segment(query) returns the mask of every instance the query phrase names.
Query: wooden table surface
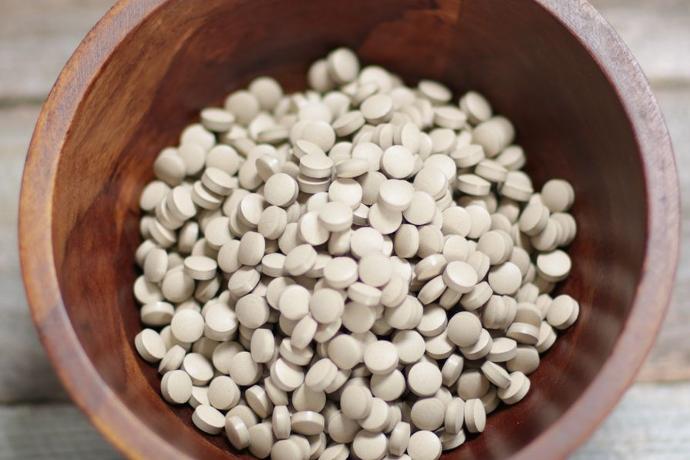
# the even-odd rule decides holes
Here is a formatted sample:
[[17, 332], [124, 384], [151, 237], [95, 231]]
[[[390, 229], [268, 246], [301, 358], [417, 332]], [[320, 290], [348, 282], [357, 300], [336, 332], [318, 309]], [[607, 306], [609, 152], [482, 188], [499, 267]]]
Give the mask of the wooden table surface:
[[[37, 339], [26, 305], [18, 262], [16, 235], [17, 200], [25, 153], [40, 106], [63, 64], [86, 32], [107, 9], [113, 0], [0, 0], [3, 9], [0, 15], [0, 156], [3, 164], [0, 173], [0, 305], [0, 459], [84, 459], [121, 458], [90, 425], [84, 416], [72, 405], [55, 376]], [[672, 306], [657, 343], [634, 385], [608, 420], [572, 458], [619, 459], [684, 459], [690, 457], [690, 329], [690, 245], [684, 243]], [[687, 243], [690, 238], [690, 91], [690, 0], [593, 0], [594, 4], [615, 27], [640, 61], [661, 104], [675, 145], [683, 198], [683, 239]]]

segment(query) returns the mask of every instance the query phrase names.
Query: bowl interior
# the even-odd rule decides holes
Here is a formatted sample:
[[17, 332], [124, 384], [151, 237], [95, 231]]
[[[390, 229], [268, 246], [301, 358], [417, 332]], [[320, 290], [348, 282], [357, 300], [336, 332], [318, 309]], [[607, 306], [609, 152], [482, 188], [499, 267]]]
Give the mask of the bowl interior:
[[501, 458], [519, 451], [562, 415], [587, 387], [610, 354], [629, 313], [642, 267], [646, 234], [645, 184], [639, 150], [629, 121], [611, 84], [579, 40], [537, 3], [518, 0], [429, 1], [407, 0], [291, 2], [266, 0], [249, 2], [218, 0], [193, 2], [174, 0], [156, 9], [140, 26], [126, 36], [94, 80], [81, 103], [62, 151], [53, 199], [52, 238], [59, 284], [67, 310], [82, 346], [110, 391], [159, 437], [189, 456], [226, 459], [230, 448], [224, 437], [201, 436], [190, 423], [190, 408], [171, 409], [160, 397], [157, 370], [138, 359], [132, 341], [140, 326], [131, 287], [136, 275], [133, 255], [138, 243], [138, 197], [144, 184], [152, 178], [152, 162], [161, 148], [175, 144], [182, 128], [196, 118], [200, 108], [215, 103], [259, 74], [273, 75], [289, 90], [304, 88], [307, 65], [337, 45], [355, 48], [363, 62], [380, 64], [397, 72], [410, 84], [425, 76], [445, 82], [458, 94], [471, 88], [487, 94], [497, 112], [507, 115], [517, 126], [518, 140], [528, 154], [528, 170], [538, 187], [550, 177], [564, 177], [574, 185], [577, 197], [573, 211], [578, 223], [578, 236], [570, 249], [574, 262], [572, 275], [558, 290], [572, 295], [581, 302], [581, 316], [575, 327], [563, 334], [532, 377], [532, 391], [520, 405], [492, 414], [483, 436], [474, 437], [446, 458]]

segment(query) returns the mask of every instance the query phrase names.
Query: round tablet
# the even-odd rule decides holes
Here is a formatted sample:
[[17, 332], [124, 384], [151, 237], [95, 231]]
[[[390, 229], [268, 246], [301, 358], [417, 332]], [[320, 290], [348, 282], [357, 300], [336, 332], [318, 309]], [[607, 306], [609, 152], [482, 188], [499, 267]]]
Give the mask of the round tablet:
[[319, 220], [318, 213], [314, 212], [308, 212], [302, 216], [299, 221], [299, 234], [303, 241], [314, 246], [320, 245], [326, 242], [329, 236], [329, 232]]
[[381, 161], [381, 167], [384, 173], [389, 177], [395, 179], [403, 179], [411, 175], [414, 172], [415, 158], [411, 151], [405, 147], [400, 145], [395, 145], [386, 149], [383, 154]]
[[457, 292], [463, 294], [469, 292], [477, 283], [479, 281], [477, 273], [471, 265], [462, 261], [453, 261], [448, 263], [443, 272], [443, 280], [446, 285]]
[[579, 306], [578, 302], [568, 295], [563, 294], [555, 298], [549, 307], [546, 317], [548, 323], [555, 328], [561, 330], [566, 329], [572, 325], [576, 321], [579, 314]]
[[285, 288], [280, 296], [279, 305], [280, 312], [288, 319], [295, 321], [299, 320], [309, 313], [310, 294], [308, 290], [302, 286], [294, 284]]
[[552, 179], [545, 183], [541, 191], [542, 200], [551, 212], [563, 212], [568, 210], [571, 206], [574, 200], [574, 191], [572, 186], [567, 181], [560, 179]]
[[410, 439], [411, 427], [409, 423], [400, 421], [394, 427], [389, 436], [389, 452], [393, 455], [401, 456], [407, 449]]
[[165, 373], [161, 381], [161, 394], [168, 403], [173, 404], [183, 404], [188, 402], [192, 392], [192, 381], [189, 375], [185, 372], [181, 370], [174, 370]]
[[356, 281], [358, 276], [358, 264], [352, 259], [348, 257], [335, 257], [328, 262], [324, 268], [323, 276], [331, 287], [339, 289], [346, 288]]
[[299, 160], [299, 167], [301, 173], [309, 177], [318, 179], [331, 177], [332, 171], [334, 164], [332, 159], [327, 156], [322, 152], [316, 152], [303, 155]]
[[485, 196], [491, 191], [491, 183], [478, 175], [472, 174], [460, 174], [457, 179], [457, 188], [462, 192], [468, 195], [477, 196]]
[[369, 370], [374, 374], [389, 374], [397, 365], [399, 359], [397, 349], [391, 342], [380, 340], [367, 346], [364, 353], [364, 363]]
[[485, 361], [481, 366], [481, 370], [487, 379], [498, 388], [505, 388], [510, 385], [510, 377], [508, 373], [504, 368], [493, 362], [489, 361]]
[[242, 198], [237, 209], [237, 216], [247, 225], [253, 228], [257, 226], [264, 208], [264, 198], [262, 195], [255, 193], [249, 193]]
[[314, 391], [324, 391], [334, 380], [337, 374], [338, 368], [329, 358], [323, 358], [310, 367], [305, 377], [304, 384]]
[[467, 399], [464, 408], [465, 425], [470, 433], [479, 433], [484, 431], [486, 420], [486, 413], [483, 405], [480, 399]]
[[369, 286], [380, 287], [388, 283], [392, 275], [392, 266], [388, 257], [380, 254], [369, 254], [362, 257], [359, 262], [358, 271], [360, 280]]
[[348, 385], [342, 393], [340, 401], [341, 409], [344, 415], [353, 420], [361, 420], [367, 417], [370, 413], [373, 402], [373, 398], [371, 392], [367, 387], [359, 385]]
[[407, 449], [407, 451], [410, 456], [411, 460], [436, 460], [441, 456], [442, 450], [441, 440], [432, 431], [420, 430], [411, 435]]
[[341, 202], [336, 201], [325, 204], [318, 212], [318, 217], [324, 228], [330, 232], [338, 232], [351, 228], [353, 216], [352, 210], [349, 206]]
[[279, 405], [274, 408], [271, 419], [272, 423], [272, 429], [274, 434], [277, 439], [285, 439], [289, 437], [291, 432], [290, 413], [287, 407], [283, 405]]
[[244, 234], [241, 239], [238, 251], [238, 260], [242, 265], [251, 266], [255, 266], [259, 264], [265, 253], [266, 242], [264, 237], [262, 234], [251, 231]]
[[536, 265], [539, 273], [542, 277], [551, 282], [557, 282], [563, 280], [569, 275], [571, 267], [571, 260], [567, 253], [560, 250], [556, 250], [551, 252], [539, 254], [537, 258]]
[[370, 207], [368, 217], [370, 225], [376, 230], [383, 235], [388, 235], [396, 231], [400, 226], [402, 222], [403, 214], [399, 211], [387, 208], [376, 203]]
[[338, 83], [346, 83], [355, 80], [359, 71], [360, 67], [358, 59], [355, 53], [348, 48], [340, 47], [328, 54], [327, 61], [328, 71], [330, 76]]
[[298, 433], [306, 435], [315, 435], [324, 432], [325, 421], [323, 415], [313, 411], [299, 411], [292, 414], [291, 419], [291, 425], [292, 431]]
[[362, 114], [367, 121], [374, 123], [385, 120], [389, 116], [393, 109], [393, 100], [389, 95], [380, 93], [371, 96], [364, 100], [360, 107]]
[[244, 386], [251, 385], [257, 382], [261, 376], [262, 366], [253, 360], [250, 353], [245, 351], [243, 351], [234, 355], [229, 361], [228, 366], [229, 374], [233, 381], [239, 385]]
[[423, 356], [425, 349], [425, 343], [423, 337], [418, 332], [411, 330], [402, 331], [396, 332], [392, 340], [398, 351], [400, 361], [404, 364], [408, 364], [416, 362]]
[[363, 358], [363, 353], [361, 345], [357, 339], [354, 336], [346, 334], [340, 334], [331, 340], [328, 344], [327, 352], [330, 359], [341, 369], [347, 370], [351, 369], [361, 362]]
[[171, 331], [174, 337], [181, 342], [186, 343], [192, 343], [198, 340], [202, 336], [204, 328], [204, 319], [198, 311], [184, 309], [186, 310], [177, 311], [171, 321]]
[[225, 418], [221, 412], [214, 408], [208, 405], [198, 405], [195, 409], [192, 415], [192, 420], [195, 426], [202, 431], [208, 434], [215, 435], [221, 432], [225, 425]]
[[515, 340], [505, 337], [497, 337], [493, 342], [490, 353], [488, 354], [487, 359], [493, 362], [505, 362], [510, 360], [516, 355], [517, 349], [517, 344]]
[[387, 403], [380, 398], [374, 397], [372, 404], [372, 409], [369, 415], [364, 419], [359, 422], [361, 427], [366, 430], [374, 433], [383, 431], [387, 424], [390, 411]]
[[382, 234], [374, 228], [368, 227], [364, 227], [353, 230], [350, 243], [352, 253], [356, 257], [361, 258], [369, 254], [378, 254], [383, 252], [384, 239]]
[[512, 252], [513, 246], [512, 240], [507, 233], [497, 230], [492, 230], [483, 234], [479, 239], [477, 245], [477, 250], [485, 254], [489, 257], [489, 261], [491, 265], [496, 265], [505, 262], [510, 256]]
[[382, 433], [372, 433], [362, 429], [355, 437], [352, 443], [352, 450], [355, 455], [362, 460], [380, 460], [385, 456], [388, 442], [386, 436]]
[[244, 296], [239, 299], [236, 304], [235, 309], [238, 321], [245, 327], [252, 329], [255, 329], [263, 325], [268, 321], [270, 312], [265, 297], [253, 293]]
[[447, 316], [445, 310], [439, 306], [435, 306], [431, 305], [425, 309], [421, 320], [417, 326], [417, 330], [426, 337], [435, 337], [445, 330], [447, 325]]
[[259, 458], [267, 458], [270, 454], [274, 441], [271, 423], [269, 422], [265, 422], [250, 427], [248, 428], [249, 438], [249, 450], [251, 454]]
[[343, 444], [333, 444], [325, 449], [319, 457], [319, 460], [348, 460], [350, 452], [348, 448]]
[[216, 261], [209, 257], [201, 256], [191, 256], [184, 259], [184, 268], [186, 273], [192, 278], [196, 280], [207, 280], [211, 279], [216, 275], [217, 265]]
[[208, 397], [210, 405], [219, 410], [225, 411], [237, 405], [240, 399], [240, 390], [232, 379], [227, 376], [219, 376], [211, 380], [208, 389]]
[[271, 449], [271, 460], [294, 460], [302, 458], [302, 452], [299, 445], [294, 441], [290, 439], [281, 439], [275, 443]]
[[285, 261], [284, 268], [287, 273], [293, 276], [299, 276], [306, 273], [315, 265], [317, 257], [317, 253], [311, 244], [302, 244], [295, 247], [288, 252]]
[[445, 415], [445, 405], [440, 399], [433, 397], [418, 399], [412, 406], [410, 417], [414, 426], [421, 430], [436, 430], [443, 424]]
[[303, 383], [304, 379], [304, 373], [300, 367], [279, 357], [270, 367], [270, 374], [272, 382], [276, 384], [277, 387], [284, 391], [293, 391]]
[[250, 345], [250, 352], [254, 360], [259, 363], [268, 363], [274, 355], [275, 349], [275, 337], [270, 329], [260, 328], [262, 329], [256, 329], [252, 335]]
[[299, 411], [308, 411], [321, 412], [326, 403], [326, 394], [322, 391], [314, 391], [310, 389], [305, 385], [301, 385], [298, 389], [293, 392], [292, 397], [292, 403], [295, 409]]
[[328, 288], [314, 290], [309, 301], [309, 309], [313, 318], [320, 323], [327, 324], [334, 322], [342, 316], [344, 308], [344, 303], [343, 296], [336, 290]]
[[510, 374], [510, 384], [506, 387], [498, 390], [498, 397], [505, 403], [510, 405], [515, 404], [524, 398], [528, 392], [530, 387], [530, 380], [521, 372], [517, 371]]
[[394, 401], [400, 397], [405, 392], [406, 386], [405, 378], [401, 372], [397, 369], [387, 374], [377, 374], [372, 376], [371, 379], [370, 384], [373, 395], [385, 401]]
[[416, 175], [414, 181], [414, 188], [417, 190], [423, 191], [431, 195], [433, 198], [438, 199], [444, 195], [448, 189], [448, 180], [445, 174], [439, 168], [432, 166], [424, 166]]
[[438, 276], [426, 282], [421, 289], [418, 294], [418, 299], [422, 304], [427, 305], [431, 303], [436, 301], [443, 293], [447, 287], [444, 281], [442, 276]]
[[489, 271], [488, 281], [490, 286], [496, 294], [510, 295], [516, 293], [520, 286], [522, 281], [522, 275], [519, 268], [511, 262], [506, 262], [497, 266], [496, 266]]
[[449, 321], [447, 330], [449, 339], [454, 343], [460, 347], [467, 347], [476, 343], [482, 331], [482, 325], [480, 320], [475, 314], [468, 312], [458, 312]]
[[318, 325], [318, 324], [308, 313], [298, 321], [293, 329], [291, 337], [291, 342], [294, 348], [302, 349], [308, 346], [314, 338]]
[[390, 209], [400, 211], [406, 210], [411, 204], [414, 193], [415, 187], [406, 180], [389, 179], [380, 184], [378, 191], [378, 202]]
[[408, 373], [407, 380], [410, 390], [417, 395], [424, 397], [433, 395], [441, 388], [442, 380], [442, 374], [437, 365], [427, 362], [418, 362], [411, 367]]
[[415, 191], [409, 207], [404, 211], [403, 215], [406, 221], [415, 225], [424, 225], [430, 223], [433, 219], [436, 209], [435, 200], [428, 193], [421, 191]]
[[515, 351], [515, 356], [505, 363], [507, 370], [512, 372], [519, 371], [527, 375], [535, 371], [538, 367], [540, 363], [539, 352], [535, 344], [535, 347], [524, 345], [519, 345]]
[[342, 202], [348, 205], [353, 209], [356, 209], [361, 203], [363, 193], [361, 185], [353, 179], [339, 178], [329, 184], [328, 190], [329, 200]]

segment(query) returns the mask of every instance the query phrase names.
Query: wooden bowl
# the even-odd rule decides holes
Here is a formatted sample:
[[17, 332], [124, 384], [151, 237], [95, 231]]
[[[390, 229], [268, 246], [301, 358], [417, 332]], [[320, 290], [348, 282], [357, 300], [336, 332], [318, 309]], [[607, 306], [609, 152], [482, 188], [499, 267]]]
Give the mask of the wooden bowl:
[[138, 195], [152, 175], [152, 162], [162, 147], [175, 143], [183, 126], [196, 118], [200, 108], [218, 101], [259, 74], [275, 75], [289, 90], [303, 88], [306, 65], [337, 45], [351, 46], [365, 62], [386, 65], [412, 83], [422, 76], [439, 79], [458, 91], [476, 89], [487, 94], [497, 110], [514, 120], [529, 161], [528, 169], [539, 187], [549, 177], [564, 177], [574, 184], [579, 235], [571, 249], [574, 261], [573, 274], [560, 289], [581, 301], [581, 316], [574, 328], [563, 334], [532, 378], [532, 391], [521, 404], [491, 415], [484, 435], [473, 438], [445, 458], [560, 458], [581, 444], [614, 406], [630, 383], [654, 340], [668, 302], [676, 266], [679, 229], [679, 198], [672, 148], [660, 111], [635, 60], [606, 23], [588, 3], [553, 0], [401, 0], [353, 1], [123, 0], [116, 4], [83, 41], [62, 72], [39, 117], [24, 172], [20, 211], [21, 260], [28, 298], [39, 334], [66, 389], [109, 441], [131, 458], [236, 458], [224, 437], [203, 436], [190, 424], [190, 408], [171, 409], [160, 397], [157, 371], [137, 357], [132, 339], [141, 326], [131, 287], [136, 275], [132, 256], [138, 243]]

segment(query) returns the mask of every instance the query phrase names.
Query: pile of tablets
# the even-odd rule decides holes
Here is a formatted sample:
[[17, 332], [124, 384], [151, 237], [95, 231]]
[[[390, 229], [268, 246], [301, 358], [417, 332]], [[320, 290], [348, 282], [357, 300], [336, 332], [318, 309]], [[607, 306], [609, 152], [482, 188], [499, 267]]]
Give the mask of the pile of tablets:
[[354, 52], [340, 47], [308, 68], [309, 91], [287, 95], [271, 77], [259, 77], [227, 98], [224, 107], [202, 109], [199, 122], [184, 129], [178, 146], [163, 149], [153, 164], [156, 179], [145, 187], [140, 199], [142, 243], [135, 254], [143, 273], [133, 285], [144, 328], [135, 338], [135, 347], [143, 359], [160, 367], [162, 397], [171, 404], [189, 404], [195, 408], [192, 421], [202, 431], [214, 435], [224, 431], [231, 444], [260, 458], [338, 460], [351, 456], [365, 460], [388, 458], [434, 459], [465, 442], [466, 433], [483, 432], [487, 415], [502, 403], [515, 404], [525, 397], [542, 354], [554, 344], [558, 331], [570, 327], [579, 315], [579, 303], [566, 294], [551, 297], [555, 284], [569, 276], [572, 261], [564, 250], [576, 235], [576, 222], [568, 212], [574, 201], [574, 190], [566, 180], [552, 179], [536, 192], [524, 168], [525, 151], [513, 143], [516, 131], [508, 119], [495, 115], [486, 98], [472, 91], [455, 100], [445, 85], [426, 79], [409, 88], [394, 74], [376, 65], [362, 68]]

